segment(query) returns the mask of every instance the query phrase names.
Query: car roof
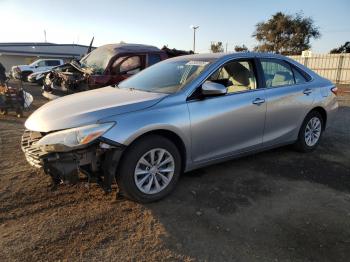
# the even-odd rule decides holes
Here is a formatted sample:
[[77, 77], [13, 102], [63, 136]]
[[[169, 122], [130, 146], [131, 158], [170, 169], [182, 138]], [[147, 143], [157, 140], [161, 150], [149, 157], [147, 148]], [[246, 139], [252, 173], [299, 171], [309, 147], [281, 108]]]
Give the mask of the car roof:
[[135, 44], [120, 43], [118, 44], [109, 44], [98, 47], [98, 49], [105, 49], [116, 54], [126, 53], [147, 52], [160, 52], [162, 51], [158, 48], [154, 46], [149, 45]]
[[309, 74], [315, 76], [314, 72], [298, 62], [288, 57], [278, 54], [271, 53], [265, 52], [234, 52], [230, 53], [209, 53], [201, 54], [185, 55], [165, 60], [165, 62], [168, 61], [180, 61], [184, 60], [187, 61], [191, 60], [196, 61], [201, 61], [199, 60], [207, 61], [211, 63], [219, 62], [237, 58], [272, 58], [284, 60], [289, 62], [298, 67]]
[[279, 59], [287, 61], [300, 69], [309, 75], [313, 78], [320, 78], [317, 74], [310, 69], [296, 61], [288, 57], [278, 54], [271, 53], [265, 52], [234, 52], [230, 53], [211, 53], [201, 54], [185, 55], [168, 59], [162, 62], [165, 63], [168, 61], [191, 61], [189, 60], [198, 61], [206, 61], [211, 63], [222, 62], [232, 59], [247, 58], [272, 58]]
[[252, 58], [256, 57], [263, 58], [273, 58], [284, 59], [287, 57], [278, 54], [270, 53], [250, 52], [233, 52], [231, 53], [209, 53], [197, 54], [181, 56], [173, 58], [173, 59], [178, 60], [186, 59], [187, 60], [199, 60], [214, 61], [225, 58], [231, 59], [238, 58]]

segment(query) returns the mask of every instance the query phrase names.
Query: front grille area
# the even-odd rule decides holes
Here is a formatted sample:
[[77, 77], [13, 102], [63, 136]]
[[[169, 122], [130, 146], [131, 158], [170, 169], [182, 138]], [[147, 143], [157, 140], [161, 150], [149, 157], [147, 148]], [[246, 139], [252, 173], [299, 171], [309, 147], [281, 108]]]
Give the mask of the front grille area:
[[47, 152], [42, 152], [39, 148], [35, 147], [35, 143], [40, 140], [43, 136], [40, 132], [35, 132], [27, 130], [26, 129], [24, 133], [22, 136], [21, 147], [29, 164], [38, 168], [42, 167], [41, 159], [45, 154], [46, 156]]

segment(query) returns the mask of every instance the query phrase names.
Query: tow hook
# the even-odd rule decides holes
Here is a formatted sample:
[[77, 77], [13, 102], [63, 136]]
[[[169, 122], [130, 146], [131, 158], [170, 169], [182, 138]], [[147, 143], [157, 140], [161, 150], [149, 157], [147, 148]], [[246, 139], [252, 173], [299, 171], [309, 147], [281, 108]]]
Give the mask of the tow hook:
[[117, 169], [117, 167], [123, 151], [121, 150], [111, 150], [111, 151], [107, 153], [104, 161], [102, 165], [103, 172], [104, 176], [103, 186], [102, 187], [106, 193], [110, 193], [112, 190], [112, 185], [115, 180]]

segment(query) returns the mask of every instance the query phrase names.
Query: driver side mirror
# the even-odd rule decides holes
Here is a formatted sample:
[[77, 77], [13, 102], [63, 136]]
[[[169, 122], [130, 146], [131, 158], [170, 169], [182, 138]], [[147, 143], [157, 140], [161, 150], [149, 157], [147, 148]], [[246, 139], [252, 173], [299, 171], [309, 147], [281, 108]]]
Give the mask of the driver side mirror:
[[207, 96], [224, 95], [227, 93], [227, 89], [224, 85], [210, 81], [205, 81], [207, 82], [204, 82], [201, 88], [201, 91], [203, 95]]

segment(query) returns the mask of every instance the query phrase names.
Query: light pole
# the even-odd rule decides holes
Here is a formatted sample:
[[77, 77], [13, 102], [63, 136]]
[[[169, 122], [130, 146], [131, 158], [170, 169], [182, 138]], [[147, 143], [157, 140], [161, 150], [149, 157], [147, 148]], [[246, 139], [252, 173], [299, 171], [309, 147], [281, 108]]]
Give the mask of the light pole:
[[190, 28], [193, 29], [193, 51], [195, 54], [195, 48], [196, 34], [196, 30], [200, 27], [198, 26], [191, 25]]

